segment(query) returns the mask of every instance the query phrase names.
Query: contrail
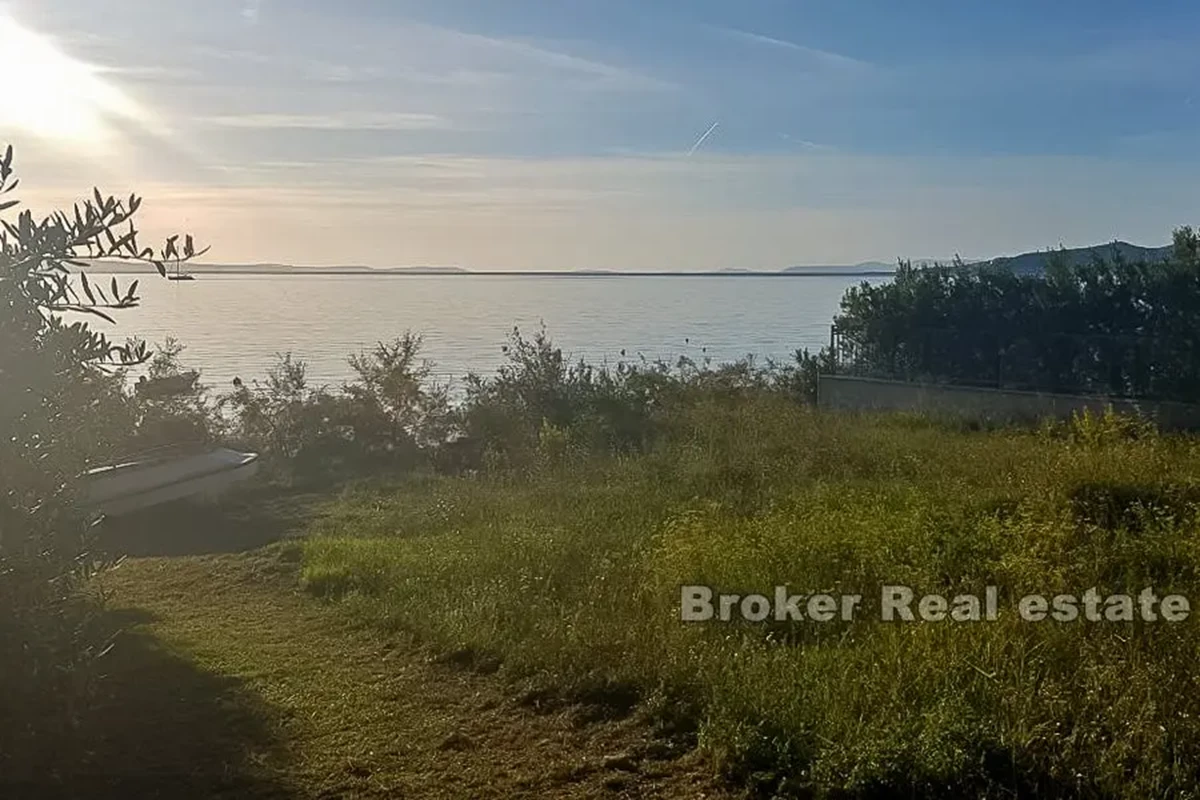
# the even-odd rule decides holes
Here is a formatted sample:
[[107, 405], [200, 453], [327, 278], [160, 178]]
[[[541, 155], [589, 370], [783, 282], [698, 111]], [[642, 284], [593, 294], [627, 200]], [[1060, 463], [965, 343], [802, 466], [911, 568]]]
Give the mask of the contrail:
[[719, 121], [712, 124], [699, 138], [692, 146], [687, 153], [688, 156], [692, 156], [695, 152], [713, 132], [719, 126]]

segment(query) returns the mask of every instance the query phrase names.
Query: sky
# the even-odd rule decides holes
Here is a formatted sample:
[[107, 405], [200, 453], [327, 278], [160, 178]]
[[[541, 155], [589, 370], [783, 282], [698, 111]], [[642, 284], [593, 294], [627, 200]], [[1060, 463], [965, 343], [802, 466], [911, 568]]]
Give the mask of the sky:
[[0, 143], [14, 144], [23, 203], [42, 213], [101, 190], [145, 197], [141, 224], [149, 236], [188, 231], [221, 263], [455, 265], [478, 269], [758, 269], [961, 256], [971, 258], [1119, 240], [1164, 245], [1175, 226], [1200, 223], [1200, 68], [1200, 4], [1187, 1], [944, 0], [338, 0], [0, 0]]

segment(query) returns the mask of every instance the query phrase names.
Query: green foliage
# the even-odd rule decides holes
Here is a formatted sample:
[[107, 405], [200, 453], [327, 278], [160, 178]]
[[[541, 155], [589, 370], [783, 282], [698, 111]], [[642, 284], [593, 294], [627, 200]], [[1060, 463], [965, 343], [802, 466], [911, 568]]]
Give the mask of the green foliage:
[[673, 366], [660, 362], [620, 363], [614, 367], [591, 365], [581, 360], [571, 364], [541, 329], [528, 339], [515, 328], [505, 349], [507, 360], [492, 377], [469, 375], [459, 418], [464, 440], [477, 443], [478, 467], [486, 462], [494, 467], [527, 465], [538, 456], [547, 429], [563, 432], [581, 449], [596, 453], [642, 453], [673, 426], [680, 410], [705, 400], [728, 403], [763, 393], [807, 401], [815, 400], [817, 369], [827, 365], [828, 355], [812, 356], [805, 351], [796, 353], [796, 365], [767, 364], [761, 367], [749, 359], [713, 367], [682, 358]]
[[1110, 404], [1101, 414], [1095, 414], [1086, 408], [1081, 412], [1074, 413], [1068, 425], [1068, 434], [1072, 440], [1086, 446], [1098, 447], [1127, 439], [1151, 437], [1157, 435], [1152, 422], [1138, 418], [1117, 414]]
[[180, 361], [186, 347], [172, 338], [168, 339], [156, 347], [143, 376], [134, 386], [134, 391], [127, 404], [134, 417], [129, 428], [132, 432], [127, 447], [137, 451], [172, 445], [210, 442], [221, 438], [227, 426], [206, 386], [199, 382], [200, 372], [185, 367]]
[[[280, 355], [264, 380], [236, 381], [234, 390], [210, 402], [205, 388], [193, 379], [186, 392], [161, 398], [138, 391], [136, 409], [140, 441], [217, 438], [260, 452], [284, 479], [326, 481], [358, 476], [426, 469], [454, 472], [529, 467], [570, 455], [644, 451], [673, 425], [678, 411], [703, 399], [728, 403], [762, 392], [804, 402], [815, 400], [817, 371], [830, 368], [828, 354], [796, 353], [796, 364], [758, 366], [750, 359], [714, 367], [681, 358], [673, 368], [661, 362], [594, 366], [582, 361], [569, 362], [541, 329], [530, 339], [514, 329], [505, 348], [506, 360], [493, 376], [467, 375], [462, 401], [452, 404], [448, 387], [433, 380], [432, 364], [420, 357], [421, 337], [410, 333], [348, 358], [354, 377], [338, 388], [310, 386], [305, 362], [288, 353]], [[151, 363], [146, 385], [199, 376], [179, 366], [180, 345], [169, 341]]]
[[568, 453], [571, 445], [570, 435], [568, 431], [552, 424], [548, 420], [544, 420], [538, 436], [538, 451], [541, 458], [547, 465], [553, 467], [562, 464]]
[[814, 354], [806, 349], [795, 351], [795, 364], [777, 367], [774, 383], [788, 394], [803, 402], [816, 404], [818, 397], [819, 374], [829, 374], [835, 372], [837, 367], [832, 354], [826, 347]]
[[[304, 577], [311, 591], [341, 597], [349, 610], [380, 625], [418, 632], [445, 649], [500, 659], [506, 676], [587, 694], [602, 686], [634, 685], [661, 708], [692, 708], [699, 740], [728, 772], [785, 796], [1085, 796], [1126, 798], [1188, 796], [1200, 766], [1200, 709], [1194, 623], [1021, 623], [1012, 604], [1025, 593], [1139, 592], [1144, 586], [1200, 598], [1200, 450], [1195, 439], [1160, 436], [1116, 415], [1088, 415], [1055, 431], [964, 432], [900, 417], [826, 414], [767, 392], [746, 394], [732, 404], [713, 395], [677, 412], [674, 425], [642, 455], [600, 461], [568, 459], [525, 474], [526, 478], [442, 478], [349, 493], [322, 518], [305, 546]], [[679, 586], [700, 583], [740, 594], [786, 584], [795, 592], [862, 593], [865, 611], [855, 623], [680, 624]], [[1001, 618], [994, 623], [879, 623], [878, 588], [888, 582], [947, 596], [1001, 586]], [[544, 421], [540, 439], [549, 450], [561, 447], [564, 429]]]
[[401, 442], [407, 450], [418, 446], [431, 447], [440, 445], [450, 433], [452, 426], [447, 387], [431, 381], [432, 363], [418, 359], [422, 341], [419, 336], [407, 332], [391, 343], [378, 343], [372, 351], [351, 356], [349, 363], [356, 376], [343, 390], [358, 417], [367, 423], [360, 428], [365, 433], [373, 433], [381, 440], [373, 446], [394, 447]]
[[[462, 410], [462, 425], [465, 436], [484, 443], [499, 463], [527, 461], [537, 449], [539, 435], [543, 425], [564, 429], [573, 427], [589, 416], [600, 412], [595, 403], [598, 384], [608, 386], [616, 394], [618, 377], [606, 370], [598, 371], [583, 363], [571, 364], [540, 329], [530, 341], [514, 329], [505, 348], [507, 360], [490, 379], [472, 373], [466, 379], [466, 395]], [[639, 409], [627, 404], [622, 409], [635, 419], [625, 421], [633, 427], [640, 421]]]
[[1200, 233], [1190, 226], [1183, 226], [1175, 231], [1173, 235], [1173, 257], [1176, 262], [1186, 267], [1200, 269]]
[[[14, 221], [0, 218], [0, 463], [0, 719], [0, 755], [6, 736], [29, 736], [38, 727], [69, 727], [73, 706], [84, 693], [92, 659], [105, 649], [97, 639], [90, 605], [78, 593], [97, 566], [87, 552], [86, 519], [73, 502], [74, 481], [82, 471], [129, 441], [135, 417], [122, 389], [123, 369], [143, 362], [150, 356], [142, 342], [115, 343], [89, 323], [112, 320], [114, 314], [138, 304], [137, 284], [100, 286], [72, 268], [85, 266], [81, 259], [116, 258], [147, 260], [164, 273], [167, 260], [181, 261], [196, 255], [190, 236], [180, 252], [173, 236], [157, 255], [139, 246], [133, 220], [142, 202], [134, 195], [123, 201], [94, 192], [92, 200], [39, 220], [22, 210]], [[0, 161], [0, 212], [15, 208], [11, 146]]]
[[1194, 401], [1200, 393], [1200, 367], [1192, 356], [1200, 346], [1194, 322], [1200, 315], [1200, 250], [1194, 230], [1176, 230], [1173, 256], [1159, 263], [1126, 262], [1115, 249], [1112, 257], [1077, 266], [1052, 258], [1044, 276], [1017, 275], [1002, 268], [980, 268], [961, 264], [918, 268], [902, 262], [893, 282], [873, 286], [864, 284], [848, 291], [835, 324], [841, 338], [839, 357], [845, 368], [870, 374], [995, 386]]
[[303, 481], [326, 480], [354, 475], [407, 471], [426, 465], [433, 450], [446, 440], [453, 424], [445, 387], [430, 383], [431, 365], [418, 359], [421, 338], [407, 333], [392, 343], [379, 343], [372, 351], [352, 356], [348, 361], [357, 376], [338, 390], [310, 387], [304, 362], [288, 354], [280, 356], [265, 381], [237, 382], [234, 391], [219, 398], [219, 405], [229, 421], [229, 437], [264, 454], [283, 476]]
[[297, 458], [311, 442], [327, 437], [329, 433], [322, 407], [327, 404], [325, 392], [308, 388], [306, 364], [288, 353], [279, 355], [264, 381], [254, 380], [248, 385], [236, 378], [234, 391], [220, 398], [222, 411], [229, 413], [233, 421], [233, 435], [236, 440], [246, 443], [284, 462]]

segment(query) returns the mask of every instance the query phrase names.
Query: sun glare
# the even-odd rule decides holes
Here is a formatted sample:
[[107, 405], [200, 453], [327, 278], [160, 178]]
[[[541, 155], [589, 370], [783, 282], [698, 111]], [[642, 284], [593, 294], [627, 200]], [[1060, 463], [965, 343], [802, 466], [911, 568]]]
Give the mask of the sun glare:
[[15, 127], [38, 137], [75, 144], [96, 143], [105, 139], [111, 132], [110, 122], [116, 118], [139, 119], [138, 107], [118, 89], [99, 78], [94, 68], [63, 53], [48, 39], [23, 27], [5, 12], [0, 12], [0, 74], [5, 76], [6, 82], [0, 102], [0, 131]]

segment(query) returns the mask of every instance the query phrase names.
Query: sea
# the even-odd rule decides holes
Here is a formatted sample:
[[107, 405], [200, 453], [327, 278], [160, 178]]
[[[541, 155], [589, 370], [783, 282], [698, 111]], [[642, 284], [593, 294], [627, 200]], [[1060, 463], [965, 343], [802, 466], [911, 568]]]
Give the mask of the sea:
[[167, 281], [153, 275], [117, 276], [122, 285], [138, 278], [141, 306], [116, 313], [116, 325], [99, 324], [112, 339], [140, 338], [155, 346], [171, 338], [183, 345], [182, 363], [201, 372], [201, 382], [217, 392], [227, 390], [234, 378], [262, 379], [280, 354], [289, 353], [306, 363], [310, 385], [336, 387], [351, 376], [347, 357], [411, 331], [423, 337], [422, 354], [439, 380], [459, 388], [468, 372], [490, 374], [506, 360], [503, 348], [514, 329], [529, 337], [541, 329], [566, 356], [598, 364], [662, 360], [673, 364], [681, 357], [715, 365], [750, 356], [759, 362], [792, 360], [797, 349], [816, 350], [829, 343], [831, 322], [848, 287], [867, 281], [874, 283], [887, 278], [854, 276], [639, 275], [435, 274], [344, 275], [250, 274], [225, 275], [205, 273], [190, 281]]

